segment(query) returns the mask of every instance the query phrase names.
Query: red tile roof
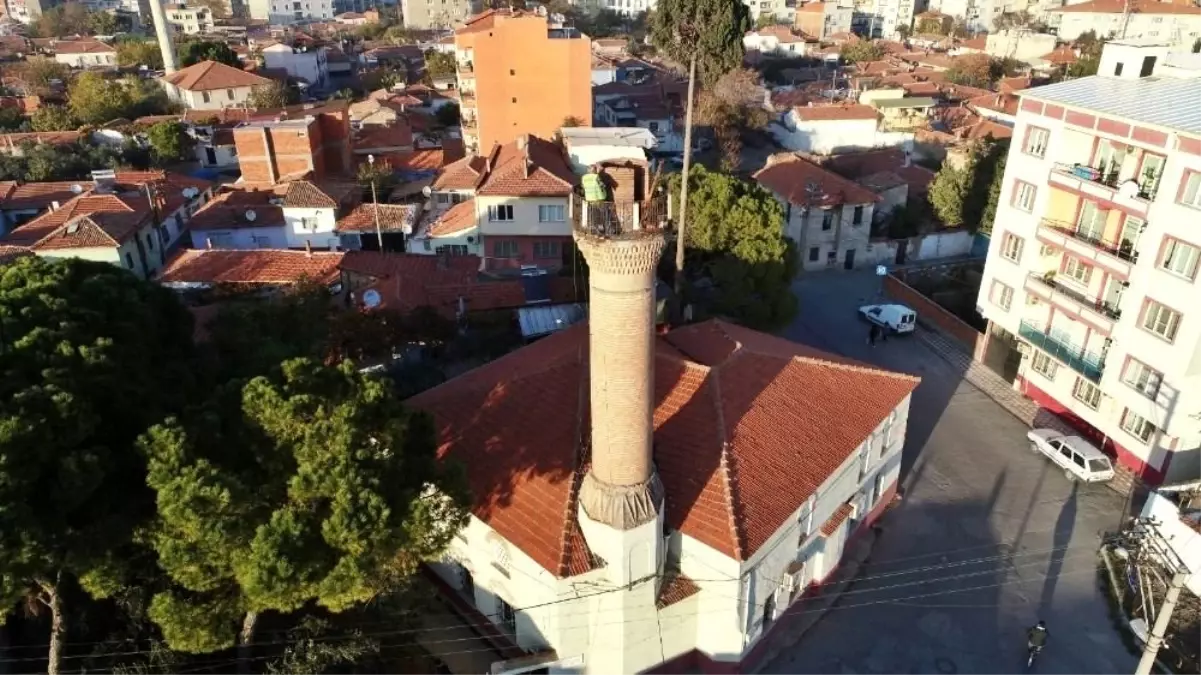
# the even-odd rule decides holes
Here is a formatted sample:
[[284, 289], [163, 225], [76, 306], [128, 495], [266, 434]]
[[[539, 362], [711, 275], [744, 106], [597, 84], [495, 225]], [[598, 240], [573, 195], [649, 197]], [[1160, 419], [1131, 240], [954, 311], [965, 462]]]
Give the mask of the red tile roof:
[[7, 147], [15, 147], [27, 142], [38, 144], [67, 145], [77, 142], [83, 137], [80, 131], [57, 131], [55, 132], [25, 132], [0, 134], [0, 146]]
[[321, 283], [331, 283], [339, 277], [338, 266], [344, 254], [340, 252], [318, 252], [254, 249], [250, 250], [184, 250], [170, 260], [160, 274], [159, 281], [165, 284], [294, 284], [305, 278]]
[[189, 226], [192, 231], [199, 231], [261, 227], [281, 227], [286, 225], [282, 205], [282, 194], [286, 187], [260, 189], [256, 186], [249, 188], [229, 188], [217, 195], [192, 216]]
[[998, 83], [998, 89], [1003, 93], [1010, 93], [1030, 88], [1032, 84], [1032, 78], [1029, 76], [1017, 76], [1001, 78]]
[[403, 118], [398, 118], [394, 124], [385, 126], [374, 124], [365, 125], [359, 130], [354, 133], [354, 144], [356, 152], [364, 152], [374, 149], [391, 149], [405, 147], [411, 147], [413, 143], [413, 135], [411, 127]]
[[476, 192], [481, 195], [488, 195], [522, 197], [541, 196], [564, 196], [570, 193], [577, 180], [560, 145], [527, 135], [522, 139], [494, 148], [488, 160], [490, 166]]
[[80, 54], [115, 53], [116, 49], [112, 46], [96, 40], [77, 40], [57, 43], [54, 47], [55, 54]]
[[204, 91], [265, 85], [271, 83], [268, 79], [225, 64], [213, 61], [202, 61], [164, 77], [165, 81], [183, 90], [194, 91]]
[[[792, 204], [799, 206], [827, 207], [845, 204], [870, 204], [880, 200], [879, 196], [867, 189], [813, 163], [793, 155], [788, 155], [781, 158], [771, 158], [766, 166], [754, 174], [753, 178], [766, 188], [788, 200]], [[810, 195], [809, 186], [816, 186], [818, 191]]]
[[384, 157], [393, 169], [404, 171], [422, 172], [439, 170], [446, 165], [445, 153], [441, 148], [397, 153], [390, 153]]
[[1066, 65], [1074, 63], [1079, 59], [1074, 48], [1069, 45], [1062, 45], [1057, 47], [1052, 51], [1040, 57], [1041, 59], [1057, 65]]
[[380, 229], [385, 232], [403, 232], [410, 235], [421, 208], [418, 204], [395, 205], [391, 204], [378, 204], [364, 203], [338, 221], [336, 227], [336, 232], [361, 232], [374, 233], [376, 229], [376, 212], [378, 211]]
[[13, 210], [44, 209], [50, 207], [55, 200], [62, 205], [82, 192], [76, 192], [74, 188], [78, 187], [81, 191], [93, 187], [89, 181], [65, 181], [19, 184], [14, 181], [8, 181], [0, 189], [0, 210]]
[[1018, 110], [1019, 98], [1016, 94], [1008, 93], [991, 93], [970, 99], [967, 103], [970, 107], [992, 111], [1012, 116], [1016, 116]]
[[[5, 237], [4, 243], [22, 246], [31, 246], [56, 232], [69, 221], [84, 216], [92, 217], [96, 224], [103, 225], [102, 214], [116, 214], [121, 215], [138, 214], [147, 215], [149, 206], [144, 198], [133, 198], [111, 194], [94, 194], [88, 191], [62, 204], [59, 209], [42, 215], [16, 228]], [[111, 239], [122, 240], [130, 234], [128, 223], [111, 221], [113, 232], [105, 235]], [[59, 238], [58, 244], [66, 243], [66, 239]], [[95, 233], [90, 227], [89, 232]]]
[[656, 604], [659, 609], [665, 608], [699, 593], [700, 587], [690, 578], [677, 570], [666, 572], [658, 596]]
[[794, 109], [798, 119], [804, 121], [862, 120], [876, 120], [878, 113], [872, 106], [853, 104], [855, 105], [835, 105], [800, 107]]
[[973, 140], [980, 140], [986, 138], [991, 138], [995, 140], [1000, 140], [1012, 137], [1013, 131], [1011, 127], [987, 119], [981, 118], [969, 127], [957, 131], [962, 137]]
[[[666, 490], [666, 525], [741, 561], [751, 557], [840, 466], [916, 386], [918, 378], [875, 369], [764, 334], [716, 320], [671, 331], [658, 339], [655, 366], [655, 462]], [[474, 497], [473, 513], [549, 572], [565, 577], [573, 543], [566, 534], [576, 517], [576, 488], [588, 461], [579, 442], [588, 432], [587, 327], [577, 325], [411, 398], [412, 405], [433, 414], [440, 436], [439, 456], [463, 462]]]
[[437, 237], [453, 235], [473, 228], [477, 226], [476, 217], [476, 206], [474, 198], [454, 205], [434, 218], [420, 234], [429, 237]]
[[958, 46], [962, 48], [971, 49], [979, 51], [984, 51], [987, 46], [987, 34], [983, 34], [969, 39], [963, 40], [958, 43]]
[[471, 190], [475, 189], [486, 168], [487, 158], [476, 156], [462, 158], [449, 164], [440, 172], [432, 186], [433, 190]]
[[20, 257], [32, 255], [32, 252], [26, 247], [0, 244], [0, 264], [8, 263]]
[[845, 521], [854, 511], [854, 507], [849, 503], [842, 503], [838, 508], [822, 526], [820, 529], [821, 534], [826, 537], [832, 536]]
[[283, 207], [288, 208], [336, 208], [350, 201], [356, 201], [361, 192], [361, 187], [354, 183], [326, 183], [316, 184], [307, 180], [294, 180], [285, 184], [280, 188], [283, 192]]

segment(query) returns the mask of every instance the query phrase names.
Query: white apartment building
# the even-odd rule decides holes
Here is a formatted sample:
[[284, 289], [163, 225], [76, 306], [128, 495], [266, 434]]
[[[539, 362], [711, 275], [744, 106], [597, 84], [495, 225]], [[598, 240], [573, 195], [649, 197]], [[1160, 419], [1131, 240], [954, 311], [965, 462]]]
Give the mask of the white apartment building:
[[853, 22], [853, 26], [859, 34], [890, 39], [897, 37], [897, 30], [901, 28], [912, 29], [914, 16], [922, 11], [924, 4], [923, 0], [858, 0], [855, 4]]
[[1018, 92], [1021, 99], [977, 307], [989, 322], [990, 352], [999, 335], [1023, 352], [1015, 386], [1047, 409], [1059, 413], [1116, 456], [1118, 463], [1153, 483], [1197, 478], [1201, 457], [1201, 230], [1201, 71], [1162, 67], [1168, 48], [1111, 41], [1104, 48], [1098, 75]]
[[310, 21], [325, 21], [332, 20], [336, 13], [332, 0], [248, 0], [247, 5], [250, 18], [267, 20], [272, 24], [286, 24]]
[[757, 22], [761, 16], [773, 17], [781, 23], [792, 23], [799, 0], [742, 0], [750, 11], [752, 23]]
[[1188, 4], [1150, 0], [1131, 0], [1129, 13], [1124, 12], [1124, 5], [1107, 0], [1095, 0], [1079, 4], [1073, 4], [1048, 11], [1046, 15], [1050, 25], [1057, 28], [1057, 35], [1062, 40], [1073, 40], [1083, 33], [1093, 30], [1098, 37], [1110, 36], [1124, 40], [1149, 40], [1189, 49], [1201, 35], [1201, 7]]
[[446, 29], [454, 27], [482, 9], [482, 3], [478, 0], [401, 0], [401, 13], [405, 27], [415, 29]]
[[264, 61], [267, 67], [285, 70], [289, 76], [303, 81], [313, 90], [324, 91], [329, 84], [329, 71], [327, 54], [325, 47], [296, 47], [283, 43], [278, 43], [262, 50]]
[[209, 8], [202, 5], [193, 7], [181, 4], [167, 4], [163, 7], [167, 23], [173, 27], [177, 33], [188, 35], [211, 33], [215, 25], [213, 14]]

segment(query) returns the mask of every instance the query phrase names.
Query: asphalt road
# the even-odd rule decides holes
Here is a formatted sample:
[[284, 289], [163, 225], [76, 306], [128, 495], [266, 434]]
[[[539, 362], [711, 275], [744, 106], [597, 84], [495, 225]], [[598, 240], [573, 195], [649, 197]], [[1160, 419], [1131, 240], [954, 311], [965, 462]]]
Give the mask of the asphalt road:
[[1022, 423], [961, 377], [950, 364], [915, 337], [892, 338], [874, 347], [867, 346], [868, 326], [857, 318], [857, 306], [877, 301], [878, 281], [872, 274], [836, 272], [807, 275], [796, 283], [802, 315], [784, 334], [796, 341], [923, 377], [912, 404], [902, 474], [903, 501], [882, 519], [883, 531], [862, 574], [826, 616], [791, 649], [763, 669], [769, 673], [1022, 673], [1025, 668], [1025, 628], [1041, 618], [1049, 624], [1050, 643], [1032, 670], [1037, 673], [1131, 673], [1138, 661], [1115, 629], [1098, 571], [1098, 532], [1117, 528], [1125, 501], [1109, 488], [1071, 483], [1040, 456], [1030, 453]]

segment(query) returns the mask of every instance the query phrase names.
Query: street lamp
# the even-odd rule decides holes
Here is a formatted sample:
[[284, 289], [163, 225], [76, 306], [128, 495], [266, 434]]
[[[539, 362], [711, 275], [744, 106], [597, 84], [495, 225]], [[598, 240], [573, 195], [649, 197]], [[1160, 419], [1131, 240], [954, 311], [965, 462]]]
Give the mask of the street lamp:
[[382, 230], [380, 222], [376, 189], [376, 175], [374, 171], [374, 163], [375, 159], [373, 154], [368, 154], [368, 162], [372, 169], [371, 174], [371, 186], [373, 201], [374, 222], [377, 235], [377, 241], [379, 246], [379, 250], [382, 254], [384, 250], [382, 239]]

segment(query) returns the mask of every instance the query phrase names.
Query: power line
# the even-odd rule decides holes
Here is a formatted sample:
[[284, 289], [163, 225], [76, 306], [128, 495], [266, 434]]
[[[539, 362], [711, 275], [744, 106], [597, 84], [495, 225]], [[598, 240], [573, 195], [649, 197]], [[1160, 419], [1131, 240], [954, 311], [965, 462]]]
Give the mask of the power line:
[[[1003, 587], [1012, 583], [1028, 583], [1047, 579], [1049, 575], [1041, 574], [1029, 579], [1006, 580], [997, 583], [925, 593], [890, 599], [877, 600], [847, 605], [834, 605], [830, 607], [796, 611], [790, 614], [800, 615], [818, 612], [829, 612], [866, 607], [883, 604], [905, 604], [906, 601], [972, 591]], [[232, 659], [225, 661], [217, 660], [191, 670], [177, 671], [181, 673], [193, 673], [227, 664], [232, 665], [242, 662], [258, 661], [278, 657], [274, 655]], [[1060, 572], [1056, 578], [1086, 573], [1095, 574], [1095, 566], [1091, 565], [1078, 569]], [[490, 648], [482, 650], [460, 650], [431, 655], [437, 658], [459, 654], [487, 652], [496, 652]], [[618, 625], [653, 620], [652, 618], [644, 618], [597, 625]], [[730, 611], [724, 608], [717, 610], [711, 610], [693, 613], [685, 616], [695, 616]], [[381, 649], [414, 646], [409, 643], [381, 646]], [[751, 607], [762, 607], [767, 603], [751, 603]], [[369, 637], [366, 633], [359, 637]]]
[[[461, 627], [475, 628], [494, 627], [493, 622], [479, 623], [465, 621], [454, 625], [436, 628], [402, 629], [391, 631], [371, 632], [347, 635], [336, 635], [309, 639], [315, 641], [325, 642], [352, 639], [360, 637], [378, 637], [408, 635], [454, 629]], [[998, 573], [994, 568], [960, 575], [938, 577], [931, 579], [923, 579], [874, 588], [854, 589], [842, 592], [839, 596], [849, 596], [867, 593], [874, 593], [928, 583], [943, 582]], [[124, 652], [116, 652], [105, 654], [90, 654], [68, 655], [61, 657], [63, 661], [93, 658], [107, 658], [119, 656], [130, 656], [153, 653], [149, 650], [131, 650]], [[625, 586], [572, 598], [512, 609], [516, 612], [604, 595], [619, 590], [626, 590]], [[244, 647], [274, 646], [292, 644], [296, 640], [276, 640], [247, 643]], [[561, 630], [585, 629], [597, 625], [618, 625], [650, 618], [595, 624], [589, 622], [580, 626], [561, 627]], [[1073, 554], [1069, 552], [1057, 560], [1037, 561], [1012, 566], [1013, 569], [1023, 568], [1055, 562], [1063, 562]], [[7, 659], [0, 659], [0, 663], [15, 663], [44, 660], [44, 656]], [[480, 639], [474, 637], [427, 641], [426, 644], [437, 644]], [[821, 600], [820, 597], [802, 597], [793, 601], [793, 605]], [[740, 603], [742, 598], [717, 594]], [[903, 572], [894, 572], [877, 578], [896, 576]], [[855, 580], [859, 582], [869, 580], [874, 577], [865, 577]], [[766, 577], [776, 582], [777, 588], [782, 584], [780, 580]], [[653, 576], [644, 578], [634, 584], [650, 580]], [[761, 607], [766, 603], [766, 599], [763, 603], [749, 603]], [[485, 617], [500, 617], [499, 612]], [[702, 580], [716, 582], [730, 580]]]

